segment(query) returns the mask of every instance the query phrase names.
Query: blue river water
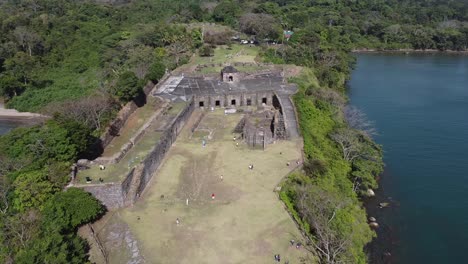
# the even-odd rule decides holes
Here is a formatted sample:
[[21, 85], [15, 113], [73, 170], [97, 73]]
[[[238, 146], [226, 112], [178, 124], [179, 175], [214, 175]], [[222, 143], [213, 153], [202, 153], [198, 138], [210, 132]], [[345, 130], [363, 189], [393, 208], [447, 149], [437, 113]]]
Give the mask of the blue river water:
[[[460, 55], [426, 54], [407, 55], [403, 54], [359, 54], [356, 67], [349, 84], [349, 96], [352, 104], [363, 110], [374, 123], [379, 133], [374, 140], [383, 145], [386, 167], [380, 182], [382, 190], [376, 202], [391, 202], [391, 208], [376, 209], [370, 210], [382, 224], [378, 232], [388, 240], [384, 242], [377, 239], [379, 250], [391, 252], [392, 263], [468, 263], [468, 56]], [[378, 256], [370, 262], [379, 263], [383, 261]]]
[[19, 124], [18, 122], [13, 122], [10, 120], [4, 120], [0, 119], [0, 135], [7, 133], [7, 132], [16, 127], [20, 125]]

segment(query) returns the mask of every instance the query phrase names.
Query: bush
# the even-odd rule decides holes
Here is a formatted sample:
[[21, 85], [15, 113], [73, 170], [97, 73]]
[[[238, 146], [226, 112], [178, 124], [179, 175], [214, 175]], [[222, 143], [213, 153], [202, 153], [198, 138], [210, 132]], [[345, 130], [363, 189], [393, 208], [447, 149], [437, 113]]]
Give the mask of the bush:
[[127, 71], [120, 75], [115, 88], [115, 94], [123, 104], [130, 101], [139, 95], [142, 91], [141, 87], [139, 85], [139, 81], [137, 77], [134, 73], [130, 71]]
[[213, 45], [225, 45], [229, 43], [230, 43], [233, 33], [229, 31], [217, 32], [211, 32], [209, 31], [205, 33], [204, 38], [204, 42]]
[[214, 49], [209, 45], [204, 45], [204, 46], [200, 48], [199, 52], [200, 56], [205, 57], [209, 57], [214, 55]]
[[148, 72], [145, 78], [155, 83], [159, 81], [164, 75], [166, 70], [166, 68], [164, 64], [160, 62], [154, 62], [150, 67]]
[[64, 231], [71, 231], [83, 224], [94, 220], [101, 215], [105, 211], [100, 202], [89, 193], [77, 188], [70, 188], [66, 191], [57, 193], [50, 199], [46, 202], [43, 212], [44, 221], [47, 221], [46, 226], [49, 226], [54, 229]]

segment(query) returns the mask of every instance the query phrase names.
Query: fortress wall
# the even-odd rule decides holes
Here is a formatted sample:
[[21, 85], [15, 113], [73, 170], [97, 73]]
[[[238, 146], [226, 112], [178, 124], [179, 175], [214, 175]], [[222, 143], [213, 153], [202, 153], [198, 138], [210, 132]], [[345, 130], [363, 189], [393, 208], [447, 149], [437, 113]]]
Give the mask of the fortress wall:
[[155, 172], [161, 164], [165, 156], [181, 131], [183, 127], [195, 108], [195, 104], [193, 99], [186, 107], [173, 121], [171, 125], [163, 134], [158, 142], [153, 149], [140, 164], [131, 170], [121, 182], [100, 184], [84, 185], [76, 186], [90, 193], [104, 204], [109, 209], [117, 209], [133, 203], [140, 195], [142, 193]]
[[195, 108], [195, 102], [192, 100], [186, 107], [174, 120], [171, 125], [164, 133], [160, 138], [159, 142], [145, 159], [143, 162], [143, 166], [141, 171], [141, 175], [138, 175], [139, 179], [139, 184], [136, 191], [136, 198], [142, 193], [155, 172], [159, 167], [166, 154], [169, 150], [172, 145], [176, 140], [183, 127], [193, 112]]
[[86, 186], [79, 186], [84, 190], [92, 194], [96, 198], [102, 202], [108, 209], [114, 209], [122, 207], [124, 204], [124, 197], [121, 183], [107, 183], [103, 184], [97, 184]]
[[[221, 95], [196, 95], [194, 100], [195, 102], [195, 107], [199, 107], [202, 101], [204, 107], [230, 107], [247, 106], [247, 100], [250, 100], [252, 106], [261, 106], [263, 102], [263, 98], [266, 98], [267, 102], [266, 105], [273, 105], [273, 99], [274, 95], [275, 95], [273, 91], [264, 91], [260, 92], [252, 92], [232, 93]], [[216, 101], [220, 102], [220, 106], [216, 106]], [[232, 105], [232, 100], [235, 100], [236, 105]]]
[[[115, 136], [119, 134], [120, 129], [124, 126], [130, 116], [138, 107], [134, 101], [130, 101], [121, 109], [114, 120], [106, 129], [100, 138], [102, 148], [105, 148], [112, 140]], [[165, 74], [161, 79], [156, 85], [153, 82], [149, 81], [147, 83], [143, 88], [144, 93], [147, 97], [153, 90], [158, 89], [160, 85], [164, 83], [166, 79], [171, 75]]]
[[[131, 101], [126, 104], [119, 112], [114, 120], [106, 129], [104, 133], [100, 136], [101, 144], [102, 148], [105, 148], [119, 132], [126, 122], [130, 116], [138, 107], [134, 101]], [[145, 95], [148, 95], [155, 85], [150, 80], [143, 89]]]

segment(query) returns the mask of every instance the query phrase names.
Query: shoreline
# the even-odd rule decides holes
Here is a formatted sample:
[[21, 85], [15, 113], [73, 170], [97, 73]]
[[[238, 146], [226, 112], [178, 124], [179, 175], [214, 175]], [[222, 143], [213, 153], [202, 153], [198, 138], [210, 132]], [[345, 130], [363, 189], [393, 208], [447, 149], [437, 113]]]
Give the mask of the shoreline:
[[[365, 251], [368, 257], [369, 263], [380, 264], [389, 264], [398, 263], [398, 255], [397, 248], [399, 243], [399, 239], [397, 230], [398, 228], [392, 220], [391, 215], [398, 214], [399, 203], [387, 194], [381, 182], [382, 177], [390, 177], [390, 172], [386, 168], [378, 178], [379, 188], [375, 190], [375, 196], [362, 199], [362, 203], [368, 217], [375, 217], [380, 227], [373, 229], [376, 233], [376, 235], [365, 247]], [[382, 208], [378, 205], [382, 202], [386, 202], [390, 203], [388, 207]], [[386, 254], [390, 252], [390, 256]]]
[[4, 103], [0, 100], [0, 121], [17, 122], [21, 122], [40, 121], [48, 118], [49, 117], [41, 114], [28, 112], [20, 112], [14, 109], [7, 109], [4, 107]]
[[350, 53], [361, 54], [414, 54], [443, 54], [464, 55], [468, 55], [468, 50], [463, 50], [459, 51], [453, 50], [446, 50], [428, 49], [424, 50], [418, 49], [399, 49], [395, 50], [367, 49], [353, 49]]

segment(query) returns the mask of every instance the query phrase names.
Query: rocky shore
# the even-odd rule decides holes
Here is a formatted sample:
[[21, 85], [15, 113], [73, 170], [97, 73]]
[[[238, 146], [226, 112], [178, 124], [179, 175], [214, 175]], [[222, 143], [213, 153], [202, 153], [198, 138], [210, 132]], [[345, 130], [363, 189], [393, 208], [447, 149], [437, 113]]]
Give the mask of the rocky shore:
[[[388, 197], [381, 184], [379, 188], [375, 193], [375, 196], [369, 197], [363, 200], [364, 206], [365, 207], [369, 218], [368, 221], [371, 228], [373, 228], [377, 235], [365, 248], [369, 258], [369, 263], [380, 264], [385, 264], [398, 263], [395, 249], [398, 245], [398, 240], [395, 223], [392, 220], [391, 215], [398, 214], [398, 202], [394, 201], [392, 197]], [[389, 177], [388, 172], [384, 171], [381, 177]]]

